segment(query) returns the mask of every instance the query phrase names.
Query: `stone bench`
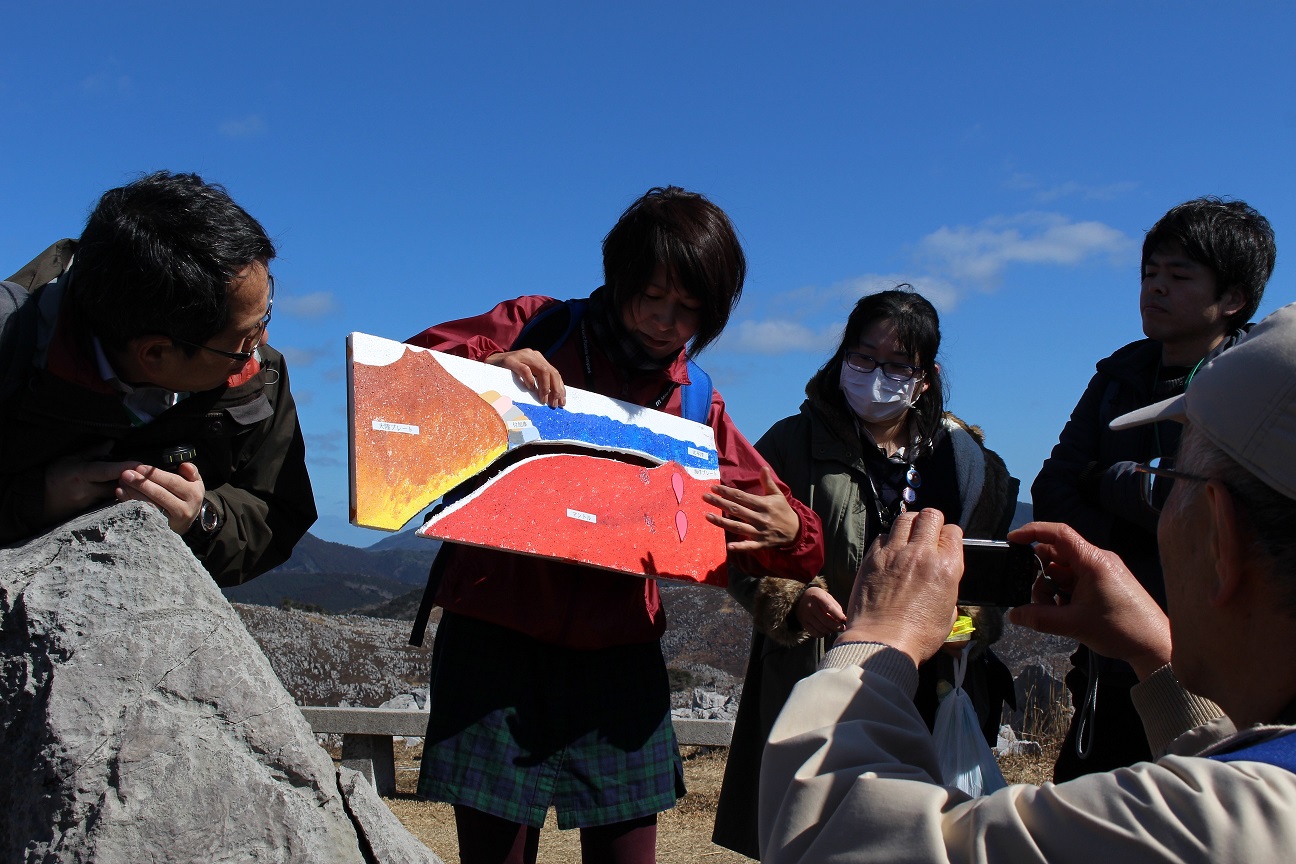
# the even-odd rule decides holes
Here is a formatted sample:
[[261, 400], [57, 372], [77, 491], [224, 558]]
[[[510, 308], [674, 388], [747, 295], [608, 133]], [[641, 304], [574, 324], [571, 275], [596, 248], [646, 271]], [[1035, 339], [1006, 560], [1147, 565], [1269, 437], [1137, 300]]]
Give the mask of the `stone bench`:
[[[395, 773], [393, 741], [394, 737], [423, 737], [427, 729], [428, 712], [415, 710], [344, 707], [301, 707], [301, 712], [316, 734], [342, 734], [342, 764], [361, 773], [382, 796], [395, 795]], [[729, 746], [733, 731], [733, 721], [673, 718], [673, 724], [680, 745], [712, 746]]]

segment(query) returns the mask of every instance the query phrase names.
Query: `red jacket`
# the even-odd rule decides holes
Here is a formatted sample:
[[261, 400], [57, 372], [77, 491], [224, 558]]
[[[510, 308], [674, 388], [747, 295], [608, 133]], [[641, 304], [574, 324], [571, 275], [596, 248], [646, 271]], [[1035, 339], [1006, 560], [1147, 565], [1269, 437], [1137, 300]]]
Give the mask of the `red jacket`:
[[[665, 631], [665, 615], [655, 580], [495, 550], [448, 544], [440, 554], [451, 554], [435, 600], [443, 609], [514, 629], [541, 641], [582, 649], [657, 641]], [[407, 341], [411, 344], [480, 361], [493, 354], [510, 350], [525, 323], [543, 307], [557, 301], [547, 297], [530, 296], [500, 303], [487, 314], [431, 327]], [[585, 379], [577, 333], [548, 357], [568, 384], [642, 406], [659, 398], [669, 381], [688, 384], [686, 356], [683, 352], [666, 370], [630, 376], [610, 363], [591, 335], [592, 388]], [[808, 581], [820, 572], [823, 561], [822, 528], [814, 512], [793, 498], [781, 480], [777, 482], [802, 521], [798, 536], [789, 547], [734, 555], [746, 572]], [[715, 434], [722, 483], [761, 495], [760, 471], [767, 463], [731, 422], [720, 394], [713, 390], [708, 421]], [[680, 416], [681, 395], [678, 386], [660, 410]]]

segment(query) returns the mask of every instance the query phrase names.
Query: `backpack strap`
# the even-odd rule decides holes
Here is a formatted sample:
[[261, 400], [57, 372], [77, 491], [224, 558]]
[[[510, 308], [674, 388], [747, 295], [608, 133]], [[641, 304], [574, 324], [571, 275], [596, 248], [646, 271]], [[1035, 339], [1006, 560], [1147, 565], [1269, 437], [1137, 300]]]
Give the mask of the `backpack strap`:
[[447, 543], [442, 542], [430, 567], [429, 574], [408, 642], [416, 648], [422, 646], [427, 626], [450, 554]]
[[1289, 732], [1234, 751], [1212, 755], [1207, 758], [1223, 762], [1246, 761], [1260, 762], [1284, 768], [1296, 774], [1296, 733]]
[[588, 305], [588, 300], [583, 298], [555, 302], [544, 307], [532, 318], [528, 321], [512, 344], [509, 350], [518, 350], [524, 348], [532, 348], [549, 357], [552, 352], [564, 344], [579, 325]]
[[681, 388], [681, 414], [686, 419], [703, 424], [707, 424], [713, 389], [710, 377], [700, 366], [690, 359], [686, 365], [691, 383]]
[[65, 238], [56, 242], [46, 249], [12, 276], [5, 281], [19, 284], [30, 292], [52, 281], [63, 274], [75, 253], [77, 241]]

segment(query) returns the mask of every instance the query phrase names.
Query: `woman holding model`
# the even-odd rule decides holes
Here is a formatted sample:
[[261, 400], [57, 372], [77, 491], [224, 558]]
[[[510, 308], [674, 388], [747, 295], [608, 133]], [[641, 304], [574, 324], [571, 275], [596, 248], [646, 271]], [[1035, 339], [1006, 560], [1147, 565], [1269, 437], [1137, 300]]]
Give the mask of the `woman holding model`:
[[[681, 761], [670, 720], [667, 676], [659, 642], [666, 625], [660, 594], [652, 580], [496, 550], [446, 544], [436, 603], [444, 608], [433, 651], [430, 718], [418, 788], [420, 795], [454, 804], [462, 862], [535, 862], [540, 826], [552, 805], [560, 828], [579, 827], [584, 861], [635, 864], [655, 861], [656, 817], [683, 793]], [[652, 189], [628, 208], [603, 242], [605, 284], [582, 303], [531, 295], [503, 302], [484, 315], [431, 327], [409, 342], [502, 367], [551, 407], [564, 405], [566, 384], [682, 416], [692, 378], [704, 377], [688, 362], [719, 336], [740, 295], [747, 265], [735, 233], [725, 213], [701, 195], [670, 187]], [[726, 529], [731, 560], [747, 571], [807, 582], [818, 573], [823, 561], [819, 519], [795, 499], [729, 419], [721, 396], [704, 383], [701, 419], [714, 429], [722, 483], [705, 499], [720, 509], [707, 518]], [[523, 328], [536, 317], [559, 319], [559, 344], [532, 348]]]

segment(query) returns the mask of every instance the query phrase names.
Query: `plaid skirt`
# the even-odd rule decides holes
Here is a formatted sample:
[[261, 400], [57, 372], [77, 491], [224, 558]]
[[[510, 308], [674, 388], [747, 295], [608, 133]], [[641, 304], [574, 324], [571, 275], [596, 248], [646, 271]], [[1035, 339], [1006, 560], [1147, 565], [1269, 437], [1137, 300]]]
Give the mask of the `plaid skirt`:
[[432, 657], [429, 722], [418, 784], [419, 796], [472, 808], [512, 822], [540, 827], [550, 806], [556, 807], [558, 826], [563, 829], [611, 824], [654, 814], [671, 807], [684, 792], [682, 764], [670, 717], [667, 673], [658, 642], [582, 651], [540, 642], [514, 630], [446, 612], [438, 627]]

